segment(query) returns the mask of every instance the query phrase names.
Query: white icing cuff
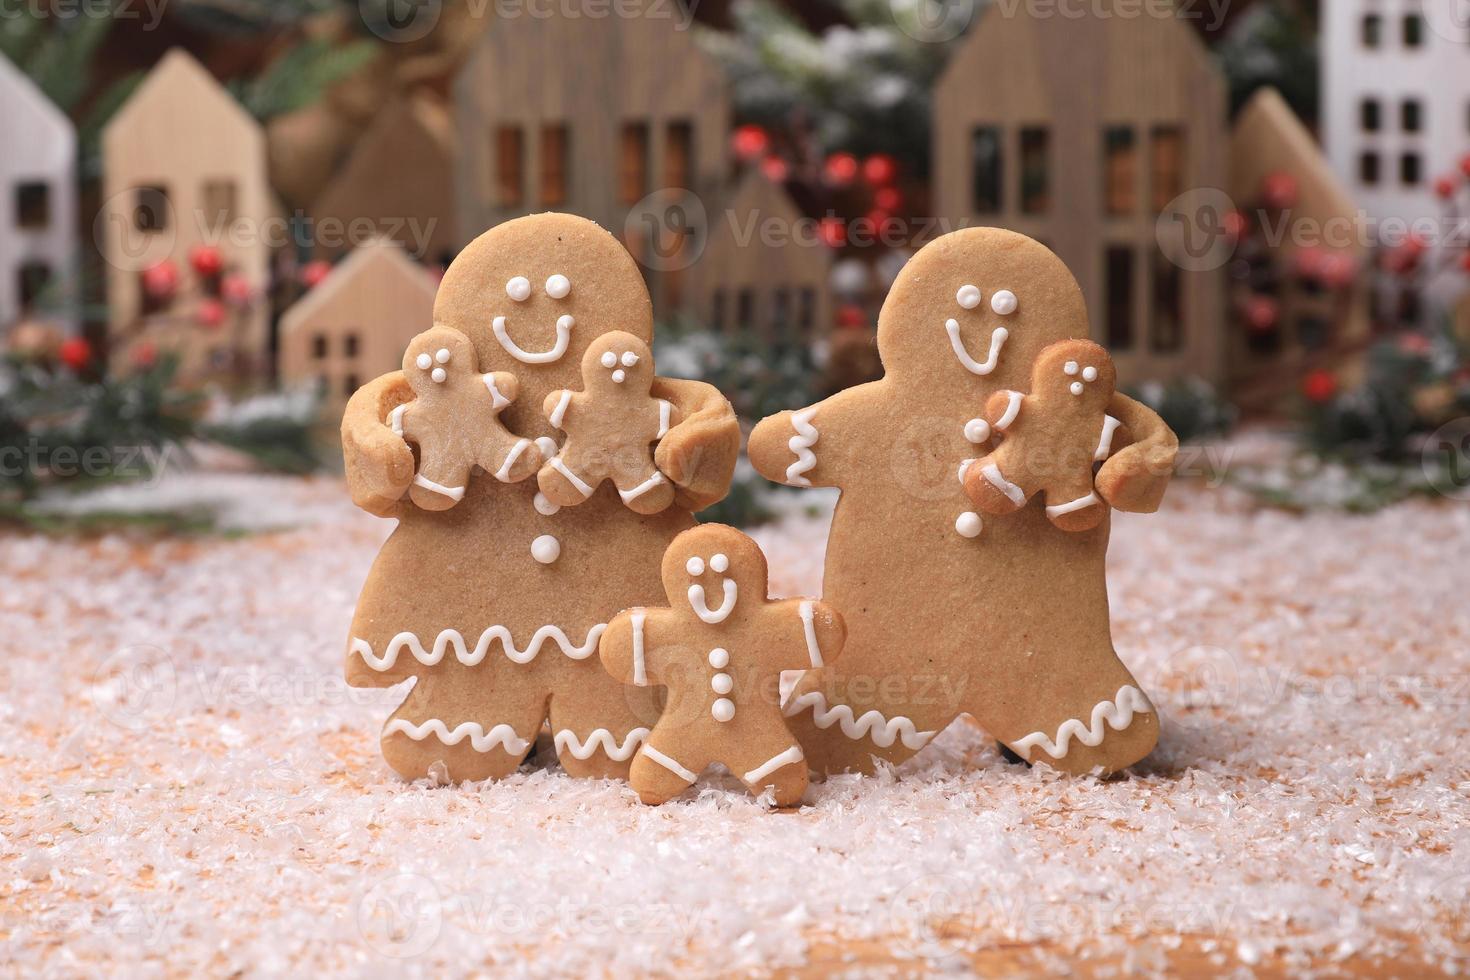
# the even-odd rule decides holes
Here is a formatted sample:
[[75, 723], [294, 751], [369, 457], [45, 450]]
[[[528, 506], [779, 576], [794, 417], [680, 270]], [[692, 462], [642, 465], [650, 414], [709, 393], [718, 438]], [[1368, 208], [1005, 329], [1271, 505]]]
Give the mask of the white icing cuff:
[[649, 745], [645, 744], [642, 748], [641, 753], [654, 762], [662, 766], [689, 783], [695, 782], [698, 778], [698, 774], [691, 771], [683, 766], [675, 760]]
[[389, 424], [393, 432], [402, 439], [404, 434], [403, 425], [403, 417], [409, 403], [405, 403], [396, 407], [390, 411], [388, 418]]
[[1025, 493], [1021, 488], [1007, 480], [1002, 474], [996, 464], [992, 463], [985, 466], [981, 471], [986, 480], [999, 490], [1018, 506], [1024, 505], [1026, 501]]
[[644, 636], [644, 625], [646, 618], [646, 613], [641, 609], [637, 609], [631, 612], [633, 659], [633, 685], [638, 686], [647, 686], [648, 682], [646, 672]]
[[449, 498], [458, 502], [464, 498], [466, 487], [448, 487], [437, 483], [420, 474], [415, 477], [414, 484]]
[[494, 474], [495, 478], [501, 482], [509, 482], [509, 474], [515, 463], [531, 444], [529, 439], [521, 438], [508, 453], [502, 465]]
[[1009, 390], [1005, 392], [1009, 402], [1004, 412], [994, 425], [994, 430], [1003, 432], [1013, 424], [1017, 417], [1021, 408], [1023, 397], [1021, 393], [1013, 390]]
[[754, 769], [745, 773], [742, 779], [748, 784], [754, 784], [759, 783], [772, 773], [788, 765], [803, 761], [805, 757], [799, 746], [792, 746]]
[[819, 432], [811, 422], [816, 413], [816, 408], [808, 408], [793, 414], [792, 424], [797, 434], [789, 440], [788, 446], [798, 459], [786, 469], [786, 482], [791, 485], [807, 487], [811, 486], [810, 480], [804, 475], [816, 466], [816, 457], [811, 448], [820, 440]]
[[558, 456], [551, 459], [550, 464], [555, 470], [563, 475], [584, 498], [590, 497], [594, 489], [570, 470]]
[[814, 618], [814, 602], [809, 600], [803, 600], [799, 606], [799, 614], [802, 621], [811, 667], [817, 669], [824, 666], [823, 660], [815, 631]]
[[1084, 509], [1100, 503], [1096, 493], [1090, 493], [1085, 496], [1060, 505], [1048, 506], [1046, 512], [1049, 518], [1053, 518]]
[[559, 429], [562, 428], [565, 416], [572, 394], [571, 390], [562, 390], [559, 400], [549, 417], [550, 424]]
[[496, 409], [500, 409], [510, 404], [510, 400], [503, 395], [498, 389], [494, 381], [493, 373], [486, 373], [482, 375], [482, 379], [492, 397], [492, 408]]
[[661, 473], [656, 473], [647, 480], [635, 487], [627, 491], [619, 490], [619, 495], [625, 503], [635, 499], [666, 480]]
[[672, 405], [668, 400], [659, 399], [660, 422], [659, 429], [656, 438], [661, 439], [668, 433], [671, 423]]
[[1101, 461], [1106, 459], [1111, 455], [1113, 438], [1117, 429], [1121, 424], [1120, 420], [1111, 416], [1105, 416], [1104, 422], [1099, 444], [1094, 456], [1094, 461]]

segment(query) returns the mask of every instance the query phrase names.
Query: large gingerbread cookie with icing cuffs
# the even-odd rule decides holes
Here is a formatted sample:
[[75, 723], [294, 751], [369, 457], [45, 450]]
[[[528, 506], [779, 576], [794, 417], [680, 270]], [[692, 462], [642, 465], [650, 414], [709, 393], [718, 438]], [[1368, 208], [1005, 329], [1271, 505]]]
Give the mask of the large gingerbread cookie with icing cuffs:
[[[351, 398], [341, 426], [348, 486], [359, 507], [398, 521], [367, 576], [348, 637], [345, 676], [353, 686], [386, 687], [414, 678], [415, 684], [381, 730], [381, 751], [392, 768], [407, 778], [485, 779], [514, 772], [547, 722], [560, 764], [576, 776], [624, 776], [660, 713], [657, 690], [624, 687], [602, 669], [595, 652], [608, 621], [622, 609], [663, 601], [659, 564], [671, 540], [695, 524], [692, 512], [719, 500], [728, 489], [739, 447], [740, 431], [729, 403], [709, 385], [658, 377], [648, 361], [649, 397], [671, 404], [671, 424], [644, 447], [672, 489], [671, 502], [655, 514], [635, 513], [609, 480], [575, 507], [561, 507], [542, 494], [534, 478], [505, 483], [484, 460], [469, 473], [462, 498], [445, 510], [424, 509], [409, 496], [416, 469], [415, 451], [394, 426], [395, 412], [415, 397], [408, 377], [397, 371], [368, 383]], [[654, 331], [651, 305], [641, 272], [622, 244], [592, 222], [570, 215], [542, 214], [500, 224], [471, 243], [444, 274], [434, 309], [434, 329], [456, 332], [473, 348], [475, 370], [494, 378], [513, 377], [516, 397], [499, 411], [499, 420], [514, 440], [527, 439], [542, 460], [556, 457], [562, 438], [543, 410], [549, 394], [582, 386], [584, 353], [604, 336], [620, 332], [648, 345]]]
[[[962, 712], [1024, 758], [1072, 772], [1114, 771], [1146, 756], [1160, 730], [1153, 705], [1113, 649], [1104, 569], [1109, 530], [1106, 507], [1090, 530], [1065, 531], [1049, 520], [1041, 495], [1003, 518], [980, 513], [962, 483], [973, 464], [998, 449], [985, 409], [995, 392], [1027, 392], [1038, 358], [1049, 345], [1089, 337], [1085, 302], [1073, 276], [1048, 249], [1023, 235], [979, 227], [946, 235], [922, 249], [904, 268], [881, 310], [877, 339], [885, 376], [814, 405], [763, 420], [750, 436], [749, 457], [759, 472], [778, 483], [841, 488], [826, 555], [825, 598], [844, 613], [849, 631], [843, 659], [826, 671], [804, 674], [783, 709], [815, 771], [872, 770], [876, 761], [898, 762], [916, 753]], [[1143, 512], [1157, 508], [1171, 473], [1178, 440], [1148, 408], [1115, 392], [1105, 411], [1127, 427], [1094, 477], [1096, 494], [1110, 508]]]

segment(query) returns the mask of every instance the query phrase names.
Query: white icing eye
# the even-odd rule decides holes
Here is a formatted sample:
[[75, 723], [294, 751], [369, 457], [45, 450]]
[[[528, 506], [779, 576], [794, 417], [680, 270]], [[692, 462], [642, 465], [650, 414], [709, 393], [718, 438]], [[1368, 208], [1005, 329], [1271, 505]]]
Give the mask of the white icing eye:
[[727, 556], [722, 553], [717, 553], [710, 559], [710, 568], [717, 573], [723, 573], [727, 571], [729, 564]]
[[1019, 305], [1016, 295], [1008, 290], [1002, 290], [992, 295], [991, 308], [996, 314], [1005, 316], [1014, 313]]
[[610, 369], [615, 367], [617, 363], [617, 358], [614, 352], [608, 351], [601, 356], [600, 361], [603, 367]]
[[570, 282], [564, 275], [554, 274], [547, 279], [545, 285], [546, 292], [552, 299], [561, 299], [567, 296], [570, 290]]
[[723, 648], [716, 648], [711, 650], [708, 656], [708, 661], [711, 667], [721, 670], [728, 666], [729, 660], [729, 652]]
[[431, 377], [435, 383], [443, 383], [447, 377], [445, 370], [441, 367], [437, 367], [432, 370]]
[[432, 365], [432, 359], [428, 353], [421, 353], [416, 360], [417, 367], [423, 370], [429, 369]]
[[686, 563], [686, 571], [690, 576], [695, 577], [702, 575], [705, 569], [705, 565], [702, 558], [696, 556], [690, 558]]
[[956, 294], [956, 300], [961, 307], [968, 310], [974, 309], [980, 304], [982, 297], [981, 291], [974, 285], [967, 284], [961, 287]]
[[977, 418], [965, 423], [964, 434], [967, 441], [976, 444], [982, 443], [988, 440], [991, 434], [991, 427], [985, 419]]
[[612, 380], [616, 383], [622, 384], [627, 376], [622, 369], [618, 369], [612, 373]]
[[450, 361], [451, 355], [449, 350], [442, 348], [435, 353], [435, 360], [440, 364], [445, 364]]
[[639, 358], [636, 353], [629, 351], [622, 354], [621, 363], [626, 367], [632, 367], [638, 363]]
[[516, 276], [508, 280], [506, 287], [507, 295], [516, 302], [523, 302], [530, 297], [531, 287], [528, 279], [523, 276]]
[[1079, 369], [1078, 363], [1075, 361], [1067, 361], [1064, 366], [1064, 373], [1069, 376], [1073, 376], [1077, 374]]
[[1096, 380], [1098, 376], [1097, 367], [1089, 366], [1083, 370], [1082, 375], [1083, 379], [1088, 382], [1092, 382]]
[[1074, 396], [1080, 396], [1083, 392], [1084, 386], [1081, 381], [1071, 383], [1070, 390]]

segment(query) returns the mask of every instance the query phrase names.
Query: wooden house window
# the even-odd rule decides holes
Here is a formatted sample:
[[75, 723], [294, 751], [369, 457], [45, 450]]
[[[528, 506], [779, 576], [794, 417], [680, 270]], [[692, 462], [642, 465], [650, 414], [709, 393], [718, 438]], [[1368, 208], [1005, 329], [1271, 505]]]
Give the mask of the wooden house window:
[[802, 287], [799, 292], [799, 296], [797, 320], [798, 327], [806, 338], [810, 338], [814, 335], [816, 324], [817, 293], [814, 287]]
[[343, 395], [349, 398], [355, 393], [359, 386], [359, 378], [354, 374], [346, 374], [343, 379]]
[[[1402, 20], [1402, 29], [1403, 43], [1406, 48], [1413, 49], [1419, 48], [1423, 45], [1425, 33], [1425, 19], [1422, 13], [1413, 12], [1405, 14]], [[1431, 0], [1431, 2], [1442, 2], [1442, 0]]]
[[1048, 210], [1050, 184], [1049, 161], [1049, 130], [1044, 127], [1024, 127], [1020, 133], [1020, 192], [1021, 212], [1028, 214], [1040, 214]]
[[1153, 285], [1153, 311], [1151, 335], [1151, 348], [1158, 353], [1175, 353], [1181, 349], [1183, 337], [1183, 295], [1181, 270], [1161, 252], [1156, 250], [1154, 254]]
[[635, 204], [648, 193], [649, 170], [649, 127], [645, 122], [632, 122], [623, 124], [620, 141], [619, 178], [620, 199], [623, 204]]
[[1419, 99], [1410, 98], [1402, 101], [1400, 109], [1400, 118], [1402, 130], [1407, 133], [1419, 133], [1422, 128], [1422, 104]]
[[347, 333], [343, 339], [343, 348], [344, 356], [348, 358], [356, 358], [359, 353], [359, 336], [355, 333]]
[[50, 186], [44, 182], [28, 181], [18, 183], [15, 188], [15, 205], [16, 227], [26, 230], [39, 230], [47, 228], [51, 222], [50, 205]]
[[320, 360], [326, 358], [328, 353], [329, 345], [328, 337], [324, 334], [316, 334], [313, 339], [312, 355], [314, 359]]
[[542, 205], [550, 207], [562, 206], [567, 202], [568, 192], [569, 131], [565, 123], [543, 126], [541, 131], [540, 162], [541, 175], [540, 188], [540, 200]]
[[1172, 125], [1162, 125], [1154, 128], [1151, 135], [1151, 190], [1154, 213], [1162, 213], [1184, 190], [1184, 134], [1180, 127]]
[[737, 294], [735, 326], [742, 331], [750, 329], [754, 322], [755, 316], [755, 300], [754, 291], [747, 287], [739, 290]]
[[1137, 205], [1136, 185], [1137, 169], [1137, 155], [1134, 129], [1127, 126], [1109, 126], [1104, 133], [1104, 197], [1105, 213], [1111, 215], [1125, 215], [1133, 212]]
[[1404, 152], [1400, 158], [1400, 182], [1405, 186], [1418, 186], [1422, 179], [1422, 157], [1416, 152]]
[[136, 230], [146, 233], [166, 231], [169, 224], [169, 201], [166, 188], [160, 185], [150, 185], [137, 188], [136, 193], [134, 215], [134, 223]]
[[204, 181], [201, 194], [204, 222], [207, 227], [217, 231], [225, 228], [232, 223], [236, 212], [236, 187], [233, 181], [221, 179]]
[[680, 120], [669, 123], [667, 127], [664, 167], [664, 187], [686, 189], [690, 188], [693, 178], [693, 156], [694, 150], [693, 127], [689, 121]]
[[1382, 40], [1383, 17], [1375, 13], [1365, 15], [1361, 22], [1361, 40], [1364, 47], [1370, 49], [1376, 49], [1380, 47]]
[[518, 207], [523, 203], [524, 169], [524, 136], [520, 126], [502, 126], [497, 128], [495, 135], [495, 203], [501, 207]]
[[710, 325], [712, 330], [717, 333], [722, 333], [726, 328], [726, 312], [727, 298], [726, 291], [722, 288], [718, 288], [713, 291], [711, 302]]
[[1135, 303], [1134, 286], [1134, 256], [1130, 246], [1108, 246], [1105, 253], [1106, 279], [1106, 326], [1107, 346], [1114, 351], [1123, 351], [1131, 349], [1133, 344], [1133, 324]]
[[1377, 133], [1381, 127], [1381, 109], [1379, 100], [1375, 98], [1364, 98], [1360, 104], [1360, 128], [1367, 133]]
[[1380, 179], [1380, 159], [1377, 152], [1368, 151], [1360, 154], [1359, 159], [1359, 181], [1366, 186], [1376, 186]]
[[22, 264], [18, 271], [18, 289], [21, 308], [28, 308], [39, 298], [49, 285], [52, 278], [52, 270], [45, 262], [32, 261]]
[[974, 129], [971, 141], [971, 163], [972, 209], [975, 214], [994, 214], [1000, 212], [1002, 204], [1003, 152], [1001, 130], [994, 126], [982, 126]]
[[780, 286], [774, 290], [772, 299], [771, 328], [775, 351], [780, 355], [792, 350], [796, 345], [792, 336], [791, 307], [791, 292], [788, 287]]

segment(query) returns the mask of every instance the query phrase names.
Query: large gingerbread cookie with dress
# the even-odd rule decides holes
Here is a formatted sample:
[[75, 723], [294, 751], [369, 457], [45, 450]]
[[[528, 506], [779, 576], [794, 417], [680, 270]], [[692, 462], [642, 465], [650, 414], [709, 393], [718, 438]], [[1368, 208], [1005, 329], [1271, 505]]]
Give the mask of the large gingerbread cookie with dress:
[[[728, 490], [741, 437], [729, 403], [708, 384], [652, 377], [649, 395], [669, 402], [678, 420], [651, 444], [658, 469], [673, 487], [672, 504], [654, 514], [636, 514], [608, 481], [577, 507], [562, 508], [542, 495], [535, 480], [507, 483], [481, 468], [470, 474], [462, 499], [444, 511], [424, 510], [406, 496], [415, 476], [415, 452], [392, 426], [394, 411], [414, 397], [402, 371], [365, 384], [349, 401], [341, 428], [348, 486], [358, 506], [399, 522], [369, 571], [353, 620], [344, 670], [353, 686], [388, 687], [412, 677], [417, 682], [382, 729], [381, 748], [390, 766], [407, 778], [432, 775], [457, 781], [502, 776], [516, 769], [548, 720], [556, 753], [566, 771], [583, 776], [624, 776], [660, 711], [656, 689], [626, 689], [602, 669], [595, 652], [607, 622], [622, 609], [663, 600], [659, 564], [671, 540], [695, 524], [692, 512], [719, 500]], [[562, 446], [542, 407], [552, 392], [581, 386], [583, 353], [603, 335], [619, 330], [649, 345], [653, 331], [652, 308], [642, 275], [628, 251], [594, 222], [563, 214], [542, 214], [506, 222], [480, 236], [460, 254], [444, 275], [434, 308], [434, 328], [457, 331], [473, 346], [478, 372], [513, 374], [518, 395], [498, 416], [513, 437], [529, 439], [543, 459], [554, 458]]]
[[[815, 771], [872, 770], [876, 761], [898, 762], [915, 754], [962, 712], [1022, 757], [1070, 772], [1115, 771], [1144, 757], [1156, 743], [1159, 726], [1154, 707], [1116, 653], [1111, 640], [1105, 572], [1109, 525], [1106, 515], [1090, 530], [1065, 531], [1052, 524], [1041, 496], [1003, 518], [981, 515], [962, 485], [971, 466], [997, 449], [983, 411], [994, 392], [1028, 390], [1039, 354], [1052, 343], [1089, 337], [1084, 297], [1071, 273], [1047, 248], [1024, 236], [995, 228], [972, 228], [946, 235], [915, 254], [896, 281], [881, 311], [877, 339], [885, 377], [800, 410], [761, 421], [750, 437], [749, 459], [766, 478], [793, 485], [840, 487], [825, 563], [825, 598], [844, 613], [849, 632], [843, 658], [829, 670], [804, 674], [784, 707]], [[1112, 394], [1106, 412], [1125, 426], [1130, 439], [1118, 439], [1095, 476], [1096, 494], [1110, 508], [1140, 512], [1156, 510], [1172, 471], [1178, 440], [1155, 414], [1127, 396]]]

